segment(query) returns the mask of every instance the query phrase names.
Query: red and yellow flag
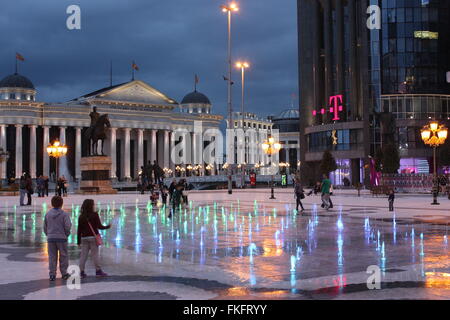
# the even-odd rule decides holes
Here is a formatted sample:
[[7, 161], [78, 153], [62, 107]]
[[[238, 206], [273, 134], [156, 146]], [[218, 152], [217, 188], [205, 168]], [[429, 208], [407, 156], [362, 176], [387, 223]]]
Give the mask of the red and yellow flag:
[[136, 70], [137, 72], [139, 69], [139, 68], [135, 62], [133, 62], [132, 65], [132, 69]]
[[17, 53], [16, 54], [16, 59], [21, 61], [25, 61], [25, 59], [21, 54]]

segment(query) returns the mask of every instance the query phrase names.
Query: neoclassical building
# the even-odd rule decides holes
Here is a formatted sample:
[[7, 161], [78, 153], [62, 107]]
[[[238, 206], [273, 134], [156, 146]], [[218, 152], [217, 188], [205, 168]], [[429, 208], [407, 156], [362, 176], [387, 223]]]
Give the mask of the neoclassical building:
[[282, 148], [279, 156], [280, 162], [284, 162], [289, 163], [290, 169], [298, 169], [300, 156], [299, 117], [299, 113], [298, 109], [288, 109], [283, 111], [279, 114], [271, 118], [273, 125], [273, 129], [277, 129], [279, 132], [279, 137]]
[[[49, 143], [58, 140], [66, 144], [69, 150], [65, 159], [60, 164], [60, 168], [73, 179], [78, 180], [81, 176], [79, 163], [82, 156], [87, 155], [88, 147], [82, 137], [90, 122], [89, 114], [95, 105], [99, 114], [109, 114], [111, 125], [104, 148], [106, 154], [112, 158], [111, 179], [129, 180], [137, 177], [141, 166], [148, 162], [156, 160], [161, 167], [174, 169], [177, 164], [204, 164], [201, 159], [188, 158], [185, 153], [182, 163], [173, 163], [171, 155], [172, 147], [183, 141], [184, 137], [178, 137], [174, 132], [181, 129], [189, 133], [189, 147], [209, 144], [204, 139], [203, 133], [209, 129], [218, 129], [223, 117], [211, 113], [211, 104], [205, 95], [198, 95], [194, 92], [186, 96], [181, 104], [142, 81], [138, 80], [123, 83], [100, 89], [64, 103], [53, 103], [39, 102], [36, 98], [37, 92], [32, 82], [22, 75], [16, 73], [0, 80], [0, 147], [9, 152], [9, 161], [0, 164], [0, 180], [19, 177], [24, 172], [30, 173], [33, 178], [40, 175], [53, 176], [56, 170], [56, 162], [47, 155], [46, 148]], [[202, 132], [194, 131], [194, 123], [201, 124]]]

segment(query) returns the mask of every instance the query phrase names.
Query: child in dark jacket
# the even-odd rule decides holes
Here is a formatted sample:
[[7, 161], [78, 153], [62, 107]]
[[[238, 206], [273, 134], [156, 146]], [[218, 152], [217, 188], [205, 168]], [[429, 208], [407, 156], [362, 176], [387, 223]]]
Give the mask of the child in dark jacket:
[[54, 196], [51, 201], [52, 207], [46, 215], [45, 217], [43, 231], [47, 237], [49, 262], [49, 271], [50, 281], [55, 281], [56, 275], [58, 255], [59, 255], [59, 259], [60, 271], [63, 279], [66, 280], [70, 277], [67, 271], [69, 263], [68, 248], [67, 238], [71, 233], [72, 224], [71, 223], [69, 214], [62, 210], [63, 200], [61, 196]]
[[178, 184], [175, 189], [172, 195], [172, 209], [168, 217], [171, 218], [172, 216], [172, 212], [175, 213], [176, 209], [180, 206], [182, 197], [183, 186], [179, 184]]
[[388, 197], [389, 206], [389, 210], [390, 212], [394, 211], [394, 206], [395, 194], [393, 189], [391, 189]]

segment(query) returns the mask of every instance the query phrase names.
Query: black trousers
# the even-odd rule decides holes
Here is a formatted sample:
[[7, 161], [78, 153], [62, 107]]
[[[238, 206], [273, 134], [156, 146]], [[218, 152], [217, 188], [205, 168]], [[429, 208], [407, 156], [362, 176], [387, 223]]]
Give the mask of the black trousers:
[[298, 212], [298, 208], [300, 204], [301, 209], [304, 210], [303, 204], [302, 204], [300, 196], [297, 196], [296, 199], [296, 209]]
[[389, 201], [389, 211], [394, 211], [394, 202], [393, 201]]

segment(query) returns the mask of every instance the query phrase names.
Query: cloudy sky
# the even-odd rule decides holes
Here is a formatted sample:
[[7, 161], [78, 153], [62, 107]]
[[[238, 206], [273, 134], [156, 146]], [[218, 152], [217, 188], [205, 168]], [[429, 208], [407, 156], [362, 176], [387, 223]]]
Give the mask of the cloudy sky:
[[[109, 64], [113, 61], [113, 84], [125, 82], [131, 79], [130, 65], [133, 58], [140, 68], [135, 77], [146, 82], [179, 102], [186, 93], [193, 91], [194, 74], [198, 74], [200, 80], [198, 91], [205, 93], [212, 102], [215, 113], [226, 114], [226, 83], [222, 77], [227, 72], [226, 57], [227, 42], [226, 17], [218, 8], [226, 0], [3, 0], [0, 15], [0, 26], [2, 37], [0, 49], [0, 78], [14, 72], [15, 51], [21, 53], [27, 60], [19, 65], [19, 72], [31, 79], [38, 90], [38, 101], [59, 102], [68, 100], [109, 85]], [[240, 11], [233, 16], [233, 60], [243, 59], [251, 62], [251, 68], [246, 75], [246, 110], [264, 116], [278, 113], [291, 106], [292, 95], [298, 88], [297, 67], [296, 0], [239, 0]], [[66, 8], [74, 3], [81, 8], [81, 30], [68, 30], [66, 26]], [[234, 69], [234, 109], [240, 108], [240, 72]]]

